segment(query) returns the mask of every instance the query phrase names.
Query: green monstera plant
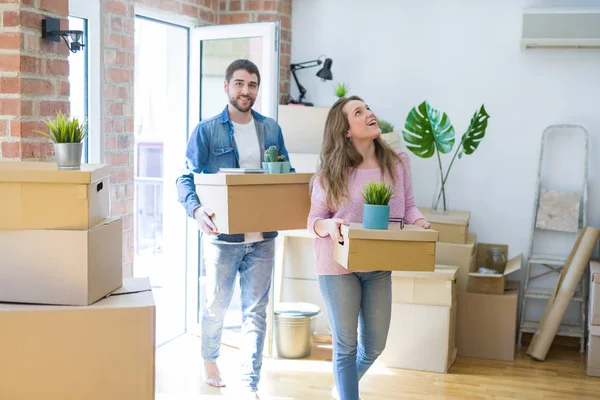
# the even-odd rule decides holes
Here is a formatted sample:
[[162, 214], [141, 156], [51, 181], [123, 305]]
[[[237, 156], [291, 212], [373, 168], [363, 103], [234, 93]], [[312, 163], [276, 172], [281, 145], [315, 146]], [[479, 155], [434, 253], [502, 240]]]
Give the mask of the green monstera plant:
[[457, 157], [461, 159], [463, 155], [470, 155], [476, 150], [483, 139], [488, 125], [489, 116], [483, 104], [476, 110], [465, 133], [461, 137], [460, 143], [456, 149], [448, 167], [445, 173], [442, 165], [441, 154], [447, 154], [451, 152], [455, 143], [455, 130], [447, 114], [432, 107], [428, 102], [424, 101], [409, 112], [402, 134], [408, 149], [416, 155], [422, 158], [429, 158], [436, 155], [438, 162], [440, 178], [440, 183], [436, 191], [432, 205], [432, 212], [448, 213], [446, 193], [446, 183], [451, 169]]

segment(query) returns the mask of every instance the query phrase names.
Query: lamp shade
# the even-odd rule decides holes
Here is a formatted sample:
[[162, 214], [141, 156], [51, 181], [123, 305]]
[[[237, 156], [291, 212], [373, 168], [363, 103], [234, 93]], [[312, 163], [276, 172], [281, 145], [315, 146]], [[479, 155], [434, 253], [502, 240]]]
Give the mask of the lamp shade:
[[333, 78], [331, 70], [332, 62], [331, 58], [326, 58], [324, 62], [324, 64], [323, 68], [318, 71], [316, 75], [323, 80], [332, 80]]

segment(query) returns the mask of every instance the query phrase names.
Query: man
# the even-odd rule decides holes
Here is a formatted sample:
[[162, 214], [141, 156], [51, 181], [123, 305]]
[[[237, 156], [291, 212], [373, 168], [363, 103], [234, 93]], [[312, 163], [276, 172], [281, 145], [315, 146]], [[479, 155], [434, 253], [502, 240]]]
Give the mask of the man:
[[289, 159], [280, 128], [276, 121], [261, 115], [252, 109], [260, 87], [260, 74], [256, 65], [250, 61], [241, 59], [234, 62], [227, 67], [224, 88], [230, 101], [220, 115], [200, 122], [189, 139], [186, 155], [186, 173], [177, 179], [178, 196], [188, 215], [196, 220], [201, 231], [207, 282], [205, 307], [202, 317], [202, 356], [204, 360], [207, 384], [217, 387], [225, 386], [216, 363], [219, 353], [224, 317], [233, 294], [236, 276], [239, 271], [242, 303], [242, 326], [243, 344], [241, 349], [243, 385], [258, 398], [256, 393], [260, 375], [266, 328], [266, 315], [274, 258], [274, 242], [277, 232], [259, 232], [234, 235], [220, 234], [212, 219], [213, 212], [200, 204], [196, 194], [193, 173], [216, 173], [221, 168], [261, 168], [265, 150], [273, 145], [278, 147], [278, 151]]

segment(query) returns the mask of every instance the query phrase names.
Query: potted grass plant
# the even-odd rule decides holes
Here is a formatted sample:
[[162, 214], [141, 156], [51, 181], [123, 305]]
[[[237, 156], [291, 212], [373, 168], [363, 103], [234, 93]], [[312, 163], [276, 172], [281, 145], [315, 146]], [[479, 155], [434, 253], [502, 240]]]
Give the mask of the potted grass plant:
[[45, 122], [49, 132], [35, 131], [45, 136], [54, 142], [55, 157], [58, 169], [63, 170], [80, 170], [81, 164], [83, 145], [83, 141], [87, 134], [88, 130], [86, 122], [80, 122], [77, 117], [70, 117], [58, 111], [55, 120], [50, 120]]
[[345, 97], [349, 94], [350, 88], [348, 84], [344, 82], [338, 82], [334, 87], [334, 92], [336, 97], [339, 98]]
[[389, 202], [392, 196], [393, 192], [391, 185], [389, 185], [382, 181], [371, 181], [363, 187], [362, 197], [364, 201], [363, 212], [363, 227], [367, 229], [388, 229], [388, 225], [390, 213], [390, 209]]
[[399, 147], [399, 134], [394, 130], [394, 126], [389, 122], [383, 119], [377, 118], [377, 122], [381, 130], [381, 137], [390, 147], [395, 148]]

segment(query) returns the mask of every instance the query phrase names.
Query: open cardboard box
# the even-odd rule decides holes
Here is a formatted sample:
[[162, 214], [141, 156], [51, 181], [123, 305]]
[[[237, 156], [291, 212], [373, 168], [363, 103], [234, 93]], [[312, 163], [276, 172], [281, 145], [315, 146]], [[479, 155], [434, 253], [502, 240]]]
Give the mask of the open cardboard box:
[[85, 306], [91, 304], [120, 287], [123, 281], [122, 258], [123, 247], [122, 242], [122, 220], [118, 218], [109, 218], [90, 230], [0, 230], [0, 301], [6, 302]]
[[226, 234], [239, 234], [253, 232], [264, 232], [284, 230], [305, 229], [310, 208], [309, 182], [313, 174], [309, 173], [267, 174], [236, 174], [219, 173], [215, 174], [194, 174], [197, 195], [201, 204], [212, 210], [215, 214], [213, 220], [219, 232]]
[[[474, 293], [497, 294], [503, 294], [505, 289], [506, 276], [520, 269], [522, 260], [522, 255], [520, 254], [508, 260], [508, 245], [497, 244], [478, 243], [476, 251], [476, 261], [469, 273], [468, 286], [468, 292]], [[498, 274], [491, 274], [477, 273], [479, 267], [485, 267], [487, 252], [490, 247], [498, 247], [503, 249], [507, 262], [504, 271], [498, 271]]]
[[432, 212], [431, 208], [418, 207], [425, 218], [431, 224], [431, 228], [439, 232], [439, 242], [462, 244], [467, 244], [470, 219], [470, 211], [454, 210], [449, 210], [446, 215], [437, 214]]
[[58, 170], [57, 164], [45, 162], [24, 162], [0, 161], [0, 229], [24, 230], [43, 229], [59, 229], [84, 230], [92, 228], [110, 216], [110, 182], [111, 166], [101, 164], [81, 164], [81, 170]]
[[341, 232], [344, 239], [343, 243], [334, 243], [333, 259], [345, 268], [352, 271], [374, 271], [378, 270], [401, 271], [435, 271], [435, 248], [438, 237], [438, 231], [427, 229], [414, 225], [406, 225], [401, 229], [399, 224], [390, 224], [387, 230], [366, 229], [362, 227], [362, 223], [350, 223], [350, 225], [341, 225]]
[[92, 305], [83, 307], [30, 305], [0, 303], [0, 355], [0, 398], [4, 400], [12, 399], [27, 400], [49, 399], [72, 400], [105, 400], [109, 399], [150, 400], [155, 399], [155, 306], [150, 284], [147, 278], [126, 278], [121, 288]]

